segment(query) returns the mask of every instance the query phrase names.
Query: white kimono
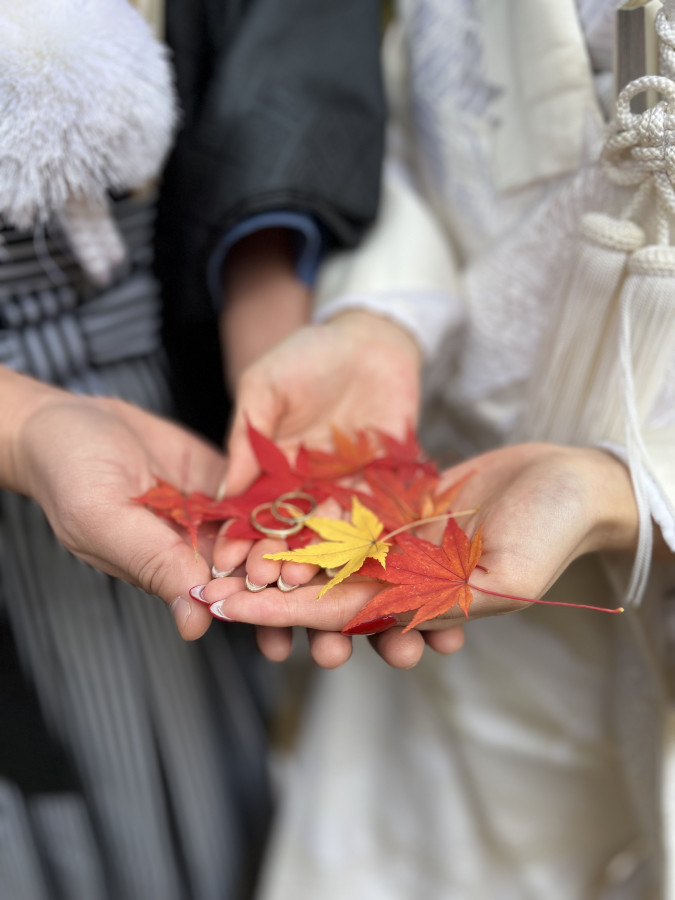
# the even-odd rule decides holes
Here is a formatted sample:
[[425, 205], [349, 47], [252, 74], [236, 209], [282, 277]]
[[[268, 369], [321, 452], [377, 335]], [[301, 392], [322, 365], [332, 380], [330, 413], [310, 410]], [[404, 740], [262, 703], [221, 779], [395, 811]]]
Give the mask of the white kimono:
[[[618, 618], [544, 607], [469, 624], [462, 652], [447, 658], [428, 653], [414, 671], [389, 670], [359, 638], [353, 658], [342, 670], [317, 674], [296, 753], [289, 769], [259, 900], [420, 900], [642, 900], [663, 897], [663, 832], [660, 811], [668, 582], [675, 583], [673, 565], [653, 565], [641, 604]], [[607, 84], [604, 34], [612, 33], [611, 5], [565, 0], [404, 0], [389, 46], [393, 123], [380, 218], [362, 248], [328, 262], [321, 276], [319, 319], [345, 308], [365, 306], [396, 319], [417, 334], [432, 360], [423, 435], [438, 459], [465, 457], [516, 439], [547, 438], [526, 421], [536, 390], [547, 334], [553, 325], [560, 272], [572, 262], [577, 225], [585, 212], [615, 212], [620, 192], [607, 189], [596, 165], [605, 134], [601, 95]], [[650, 455], [637, 461], [646, 505], [675, 550], [675, 377], [673, 354], [661, 367], [640, 436]], [[553, 599], [614, 604], [630, 572], [608, 571], [602, 558], [585, 557], [573, 565], [548, 595]], [[570, 443], [607, 441], [621, 454], [621, 430], [579, 436], [576, 423], [553, 421], [553, 439]]]

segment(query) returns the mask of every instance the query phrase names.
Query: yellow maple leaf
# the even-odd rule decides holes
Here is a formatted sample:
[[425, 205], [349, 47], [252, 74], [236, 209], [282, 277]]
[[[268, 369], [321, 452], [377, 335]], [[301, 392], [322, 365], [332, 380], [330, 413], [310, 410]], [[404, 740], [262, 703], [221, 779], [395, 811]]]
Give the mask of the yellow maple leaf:
[[376, 515], [360, 503], [356, 496], [352, 497], [351, 523], [337, 519], [310, 517], [304, 524], [326, 540], [294, 550], [264, 555], [267, 559], [310, 563], [333, 569], [342, 566], [333, 578], [320, 590], [317, 599], [334, 586], [359, 569], [368, 557], [376, 558], [384, 567], [390, 544], [378, 540], [384, 527]]

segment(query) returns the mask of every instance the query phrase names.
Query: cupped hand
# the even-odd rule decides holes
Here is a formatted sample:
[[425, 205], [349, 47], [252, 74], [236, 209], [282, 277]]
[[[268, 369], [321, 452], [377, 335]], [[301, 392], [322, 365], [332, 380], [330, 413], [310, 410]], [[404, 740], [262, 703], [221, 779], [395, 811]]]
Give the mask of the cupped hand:
[[416, 424], [419, 404], [420, 353], [414, 340], [406, 331], [389, 320], [363, 312], [347, 312], [325, 324], [305, 326], [263, 356], [242, 374], [237, 385], [235, 413], [228, 445], [227, 493], [237, 493], [246, 487], [259, 472], [247, 439], [247, 420], [291, 454], [301, 444], [330, 450], [333, 425], [351, 434], [359, 429], [376, 427], [403, 439], [409, 426]]
[[[227, 494], [235, 494], [245, 489], [259, 473], [248, 439], [248, 421], [292, 456], [300, 444], [328, 449], [332, 446], [332, 427], [336, 426], [350, 433], [362, 428], [376, 427], [402, 439], [417, 420], [419, 403], [420, 355], [416, 342], [402, 328], [386, 319], [361, 312], [343, 313], [326, 324], [302, 327], [249, 366], [237, 380], [235, 416], [228, 444]], [[218, 571], [228, 571], [242, 563], [252, 545], [218, 540], [214, 549], [214, 563]], [[258, 631], [258, 640], [262, 650], [279, 658], [291, 645], [290, 631]], [[332, 643], [344, 646], [344, 636], [334, 635]]]
[[[421, 626], [423, 635], [413, 630], [402, 634], [403, 617], [396, 617], [400, 624], [369, 639], [389, 664], [405, 668], [418, 662], [426, 643], [439, 652], [454, 652], [462, 643], [461, 625], [474, 619], [521, 610], [529, 604], [513, 597], [540, 599], [573, 560], [587, 552], [603, 551], [630, 553], [637, 539], [637, 513], [629, 475], [623, 464], [605, 451], [589, 448], [569, 448], [546, 444], [525, 444], [496, 450], [444, 472], [444, 481], [453, 482], [472, 471], [455, 500], [455, 508], [477, 508], [476, 512], [460, 520], [461, 527], [471, 535], [482, 527], [483, 549], [480, 565], [469, 578], [474, 594], [468, 617], [456, 607]], [[277, 629], [295, 625], [311, 629], [313, 658], [322, 666], [341, 665], [350, 655], [350, 638], [338, 633], [383, 586], [377, 582], [355, 578], [332, 589], [317, 602], [318, 587], [316, 581], [287, 594], [273, 588], [252, 594], [236, 579], [212, 582], [201, 592], [215, 615]], [[420, 528], [420, 535], [440, 543], [443, 525]], [[291, 648], [288, 643], [275, 646], [278, 659]], [[384, 622], [372, 622], [373, 630], [388, 625]]]
[[[603, 450], [532, 443], [498, 449], [447, 471], [443, 478], [450, 481], [474, 470], [453, 501], [455, 508], [476, 508], [476, 512], [457, 521], [470, 536], [481, 526], [483, 550], [479, 565], [468, 580], [474, 591], [468, 618], [457, 607], [422, 627], [443, 628], [447, 622], [466, 621], [520, 610], [530, 604], [516, 598], [540, 599], [574, 560], [585, 554], [598, 551], [629, 553], [636, 547], [638, 524], [637, 512], [629, 471], [618, 459]], [[437, 525], [418, 533], [440, 543], [441, 531]]]
[[99, 570], [141, 587], [150, 594], [158, 595], [173, 611], [179, 633], [186, 639], [195, 639], [204, 633], [212, 620], [207, 610], [189, 596], [189, 587], [209, 577], [209, 567], [204, 554], [196, 555], [184, 532], [132, 500], [154, 486], [157, 475], [186, 490], [214, 494], [226, 464], [221, 453], [182, 428], [120, 400], [77, 396], [47, 388], [41, 400], [23, 421], [13, 438], [13, 489], [34, 498], [43, 509], [59, 540], [74, 554]]

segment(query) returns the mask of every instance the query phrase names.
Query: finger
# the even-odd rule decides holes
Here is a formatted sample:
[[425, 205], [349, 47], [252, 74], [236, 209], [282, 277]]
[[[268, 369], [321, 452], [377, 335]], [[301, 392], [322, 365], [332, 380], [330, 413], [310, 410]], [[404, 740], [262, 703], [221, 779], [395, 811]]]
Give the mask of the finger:
[[256, 639], [259, 650], [267, 659], [273, 662], [282, 662], [286, 660], [290, 654], [292, 649], [292, 628], [277, 628], [261, 626], [256, 629]]
[[212, 557], [214, 569], [213, 573], [214, 577], [221, 577], [232, 572], [246, 561], [249, 552], [254, 542], [250, 540], [239, 539], [235, 538], [231, 539], [227, 537], [227, 528], [230, 523], [226, 522], [219, 530], [214, 543]]
[[465, 639], [464, 628], [460, 626], [437, 631], [425, 631], [421, 633], [427, 646], [436, 652], [443, 655], [449, 655], [454, 653], [461, 649], [464, 644]]
[[368, 638], [375, 650], [391, 667], [402, 669], [409, 669], [415, 666], [421, 660], [425, 647], [425, 641], [421, 634], [415, 630], [408, 631], [404, 635], [402, 627], [394, 627], [382, 633]]
[[225, 495], [232, 496], [241, 493], [251, 484], [260, 473], [260, 466], [253, 452], [248, 439], [247, 421], [241, 412], [236, 412], [233, 425], [227, 444], [228, 468], [225, 483]]
[[355, 581], [335, 586], [317, 602], [317, 596], [323, 581], [315, 580], [308, 585], [302, 585], [292, 592], [285, 593], [276, 588], [268, 588], [257, 593], [225, 584], [230, 581], [243, 587], [242, 579], [227, 578], [211, 581], [204, 590], [205, 599], [212, 604], [218, 604], [224, 615], [234, 620], [259, 625], [284, 627], [296, 625], [326, 631], [339, 631], [381, 590], [381, 586], [371, 581]]
[[278, 587], [282, 590], [294, 590], [297, 586], [307, 584], [316, 575], [319, 570], [319, 566], [288, 561], [283, 561], [281, 567], [280, 574], [277, 580]]
[[266, 538], [253, 543], [246, 560], [246, 570], [249, 590], [256, 591], [267, 585], [276, 583], [281, 572], [282, 562], [278, 560], [266, 559], [265, 556], [281, 552], [287, 549], [286, 543], [282, 539]]
[[317, 665], [326, 669], [335, 669], [345, 664], [350, 658], [352, 651], [352, 642], [350, 638], [337, 632], [316, 631], [308, 629], [307, 633], [311, 656]]
[[[209, 626], [211, 617], [208, 611], [191, 597], [189, 592], [192, 585], [203, 583], [210, 578], [209, 567], [205, 557], [196, 555], [192, 546], [168, 524], [146, 510], [132, 508], [119, 515], [106, 518], [103, 532], [98, 531], [102, 523], [97, 519], [97, 528], [88, 533], [89, 543], [86, 552], [77, 554], [97, 568], [137, 585], [150, 594], [157, 595], [171, 609], [180, 635], [186, 640], [193, 640], [203, 635]], [[115, 542], [110, 542], [110, 534], [116, 534]]]
[[232, 427], [227, 444], [228, 465], [227, 478], [227, 495], [234, 495], [243, 492], [260, 473], [260, 467], [251, 447], [248, 435], [249, 422], [258, 432], [273, 440], [282, 412], [278, 399], [270, 389], [266, 380], [256, 377], [244, 375], [241, 379]]

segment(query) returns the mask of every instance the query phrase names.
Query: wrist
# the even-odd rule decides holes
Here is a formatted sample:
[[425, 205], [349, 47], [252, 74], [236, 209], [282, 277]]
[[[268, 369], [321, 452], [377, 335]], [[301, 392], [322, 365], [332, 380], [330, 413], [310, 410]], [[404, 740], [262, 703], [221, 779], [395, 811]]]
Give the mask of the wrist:
[[604, 450], [593, 448], [585, 448], [577, 451], [580, 455], [584, 469], [589, 498], [592, 523], [588, 536], [588, 551], [605, 551], [627, 553], [633, 552], [637, 546], [638, 528], [638, 511], [629, 470], [620, 460]]
[[0, 487], [30, 496], [28, 480], [23, 463], [24, 455], [21, 450], [21, 438], [30, 419], [49, 403], [64, 396], [64, 391], [0, 366], [0, 395], [3, 414], [0, 420]]
[[257, 232], [237, 243], [229, 255], [223, 279], [223, 287], [225, 299], [219, 319], [219, 329], [225, 368], [225, 377], [230, 390], [234, 390], [242, 372], [268, 351], [309, 321], [311, 305], [311, 290], [296, 276], [291, 239], [287, 229], [278, 228]]
[[258, 294], [263, 287], [270, 283], [274, 283], [281, 277], [295, 280], [295, 258], [292, 235], [288, 228], [263, 228], [242, 238], [230, 249], [223, 269], [222, 284], [226, 304], [238, 301], [244, 296]]
[[326, 324], [348, 333], [357, 340], [366, 343], [373, 341], [381, 342], [386, 341], [411, 358], [421, 367], [423, 360], [423, 354], [419, 344], [411, 332], [402, 325], [392, 319], [367, 310], [355, 309], [349, 309], [338, 313], [326, 321]]

